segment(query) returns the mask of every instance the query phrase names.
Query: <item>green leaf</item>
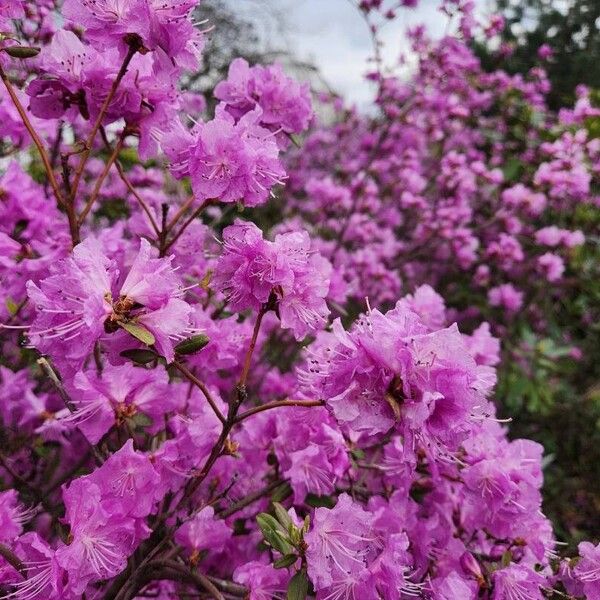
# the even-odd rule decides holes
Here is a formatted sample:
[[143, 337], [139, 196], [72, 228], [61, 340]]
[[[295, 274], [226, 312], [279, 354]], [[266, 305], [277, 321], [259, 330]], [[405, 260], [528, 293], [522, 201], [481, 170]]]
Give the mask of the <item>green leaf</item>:
[[298, 556], [295, 554], [286, 554], [282, 558], [278, 560], [273, 563], [273, 567], [276, 569], [287, 568], [291, 566], [298, 560]]
[[304, 534], [308, 533], [310, 526], [310, 516], [308, 515], [306, 515], [302, 529], [302, 530]]
[[517, 158], [511, 157], [513, 158], [509, 158], [503, 168], [504, 177], [506, 181], [512, 181], [517, 180], [522, 170], [522, 164]]
[[186, 339], [181, 342], [175, 346], [175, 353], [182, 355], [189, 355], [194, 354], [198, 352], [204, 348], [211, 341], [207, 336], [203, 334], [199, 334]]
[[320, 507], [333, 508], [335, 505], [335, 501], [331, 497], [327, 496], [320, 496], [310, 493], [305, 497], [305, 503], [312, 507], [316, 508]]
[[130, 349], [120, 352], [120, 356], [128, 359], [137, 364], [144, 365], [154, 361], [159, 356], [151, 350], [145, 349]]
[[148, 427], [152, 425], [153, 421], [149, 416], [143, 413], [137, 413], [127, 420], [137, 427]]
[[40, 52], [40, 47], [18, 46], [10, 46], [3, 49], [5, 53], [14, 58], [18, 58], [23, 59], [31, 58], [37, 56]]
[[284, 555], [293, 553], [294, 549], [289, 540], [288, 534], [283, 529], [276, 519], [267, 513], [260, 513], [257, 517], [257, 522], [265, 540], [267, 542], [276, 550]]
[[17, 313], [18, 309], [18, 305], [9, 297], [8, 297], [5, 302], [8, 311], [11, 316], [13, 316]]
[[131, 335], [143, 343], [149, 346], [154, 344], [156, 340], [153, 334], [143, 326], [136, 323], [128, 322], [119, 322], [119, 325], [124, 329]]
[[293, 522], [288, 513], [282, 505], [277, 502], [273, 502], [274, 511], [278, 521], [283, 527], [285, 531], [289, 531], [291, 526], [293, 526]]
[[288, 585], [287, 596], [287, 600], [305, 600], [308, 593], [309, 583], [306, 572], [302, 570], [297, 572], [290, 581]]
[[280, 502], [284, 500], [289, 497], [292, 493], [292, 489], [288, 482], [284, 482], [273, 491], [271, 495], [271, 500], [274, 502]]
[[297, 148], [301, 148], [302, 146], [301, 142], [299, 137], [293, 134], [288, 134], [288, 137]]

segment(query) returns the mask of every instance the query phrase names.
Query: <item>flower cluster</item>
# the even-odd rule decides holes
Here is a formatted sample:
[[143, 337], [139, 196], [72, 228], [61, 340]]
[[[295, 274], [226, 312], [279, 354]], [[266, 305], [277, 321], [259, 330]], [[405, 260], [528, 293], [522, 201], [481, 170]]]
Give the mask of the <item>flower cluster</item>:
[[[552, 526], [542, 511], [543, 448], [532, 440], [511, 438], [493, 403], [501, 346], [497, 333], [520, 312], [545, 327], [533, 278], [559, 295], [572, 257], [588, 238], [568, 220], [573, 208], [593, 206], [600, 147], [574, 126], [592, 110], [584, 102], [558, 118], [544, 107], [544, 74], [527, 81], [498, 72], [483, 73], [466, 42], [448, 36], [435, 45], [416, 29], [411, 39], [422, 60], [410, 86], [380, 73], [368, 74], [378, 85], [378, 117], [366, 116], [333, 103], [342, 118], [321, 126], [313, 115], [309, 87], [288, 77], [280, 65], [254, 66], [236, 59], [214, 93], [214, 113], [195, 91], [180, 91], [183, 73], [199, 68], [204, 33], [195, 21], [196, 0], [80, 0], [16, 2], [0, 0], [0, 20], [13, 41], [0, 47], [3, 92], [0, 107], [6, 125], [1, 152], [24, 152], [6, 163], [0, 181], [0, 481], [0, 598], [27, 600], [229, 598], [497, 600], [545, 598], [552, 590], [575, 597], [600, 598], [600, 546], [582, 541], [577, 558], [559, 559]], [[369, 21], [384, 21], [417, 2], [372, 0], [358, 5]], [[444, 13], [460, 13], [460, 29], [467, 42], [476, 27], [471, 2], [442, 2]], [[535, 111], [529, 139], [516, 140], [509, 116], [526, 106]], [[475, 288], [467, 308], [456, 297], [460, 279]], [[276, 196], [280, 210], [250, 210]], [[502, 24], [497, 18], [485, 30], [492, 36]], [[553, 140], [540, 134], [543, 128], [556, 130]]]

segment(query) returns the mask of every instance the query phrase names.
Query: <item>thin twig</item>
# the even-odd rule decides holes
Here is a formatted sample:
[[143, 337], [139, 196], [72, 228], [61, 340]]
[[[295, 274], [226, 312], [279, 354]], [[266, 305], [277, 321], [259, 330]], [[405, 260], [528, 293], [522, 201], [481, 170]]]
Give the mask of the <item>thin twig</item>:
[[311, 401], [291, 400], [284, 400], [282, 401], [276, 401], [252, 408], [239, 415], [236, 419], [236, 423], [239, 423], [249, 417], [258, 413], [269, 410], [281, 407], [312, 407], [325, 406], [325, 402], [322, 400]]
[[192, 214], [185, 222], [178, 231], [175, 235], [169, 242], [165, 244], [161, 254], [161, 256], [164, 256], [170, 247], [177, 242], [177, 241], [189, 226], [213, 201], [209, 199], [204, 201]]
[[260, 309], [255, 323], [251, 340], [247, 351], [245, 357], [242, 370], [238, 384], [238, 389], [245, 389], [250, 369], [252, 358], [256, 345], [262, 321], [264, 316], [268, 310], [270, 302], [269, 302]]
[[24, 577], [27, 578], [27, 569], [24, 563], [7, 546], [0, 544], [0, 555], [16, 570]]
[[92, 208], [99, 195], [103, 184], [110, 171], [111, 168], [118, 158], [119, 154], [124, 146], [126, 135], [127, 135], [126, 130], [123, 130], [114, 149], [105, 165], [103, 171], [97, 181], [90, 197], [78, 219], [78, 224], [81, 225]]
[[[74, 413], [76, 412], [76, 408], [65, 388], [47, 359], [42, 357], [36, 361], [51, 381], [55, 387], [57, 392], [63, 401], [69, 412]], [[91, 449], [97, 464], [99, 465], [103, 464], [104, 459], [96, 446], [91, 443], [83, 433], [82, 434], [84, 438], [88, 443]]]
[[237, 512], [250, 505], [273, 491], [284, 482], [279, 480], [272, 483], [266, 486], [262, 489], [248, 495], [230, 506], [226, 509], [215, 512], [220, 518], [225, 519], [231, 516]]
[[0, 76], [8, 92], [10, 97], [34, 143], [38, 151], [55, 196], [58, 203], [66, 208], [67, 205], [61, 194], [59, 186], [55, 176], [47, 153], [44, 144], [34, 128], [9, 79], [0, 63]]
[[[189, 569], [175, 561], [164, 561], [164, 566], [172, 570], [177, 572], [191, 580], [198, 588], [206, 590], [215, 600], [225, 600], [225, 598], [214, 584], [203, 574]], [[156, 561], [160, 563], [163, 561]]]
[[117, 75], [101, 107], [98, 115], [85, 142], [85, 147], [75, 174], [70, 198], [74, 205], [79, 185], [86, 165], [92, 150], [94, 141], [113, 99], [122, 80], [126, 74], [131, 61], [139, 49], [139, 44], [131, 43]]
[[225, 424], [226, 419], [221, 412], [206, 385], [191, 372], [185, 365], [176, 360], [173, 364], [188, 380], [201, 390], [216, 416], [222, 424]]
[[181, 206], [178, 210], [175, 215], [168, 224], [167, 231], [171, 231], [174, 226], [185, 213], [191, 206], [195, 200], [194, 196], [189, 197]]
[[[160, 235], [160, 229], [152, 213], [147, 204], [131, 183], [126, 174], [122, 166], [118, 160], [114, 162], [121, 179], [126, 186], [128, 190], [134, 197], [137, 201], [148, 217], [151, 225], [158, 239]], [[111, 147], [105, 132], [103, 128], [100, 129], [105, 146], [111, 151]]]

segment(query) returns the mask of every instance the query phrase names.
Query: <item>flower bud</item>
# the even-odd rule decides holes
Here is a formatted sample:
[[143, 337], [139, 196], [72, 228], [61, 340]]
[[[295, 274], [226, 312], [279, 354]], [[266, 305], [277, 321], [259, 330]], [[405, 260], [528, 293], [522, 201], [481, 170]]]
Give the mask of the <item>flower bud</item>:
[[465, 573], [469, 575], [475, 579], [480, 583], [484, 581], [483, 574], [479, 563], [471, 553], [465, 551], [460, 558], [460, 563], [462, 568]]

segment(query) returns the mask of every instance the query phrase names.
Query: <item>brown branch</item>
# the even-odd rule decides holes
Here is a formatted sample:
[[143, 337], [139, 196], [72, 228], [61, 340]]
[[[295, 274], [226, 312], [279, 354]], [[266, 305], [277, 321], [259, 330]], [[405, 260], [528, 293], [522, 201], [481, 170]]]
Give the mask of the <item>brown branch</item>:
[[61, 205], [67, 208], [67, 204], [63, 198], [43, 142], [35, 130], [8, 77], [0, 63], [0, 76], [14, 105], [18, 112], [37, 149], [57, 201]]
[[252, 358], [256, 345], [262, 321], [264, 316], [269, 309], [271, 302], [271, 297], [268, 303], [264, 305], [261, 308], [259, 312], [255, 323], [251, 340], [247, 351], [245, 357], [242, 370], [238, 384], [238, 390], [245, 390], [246, 384], [250, 369]]
[[118, 158], [119, 154], [124, 146], [125, 140], [127, 133], [125, 128], [120, 135], [117, 143], [96, 183], [88, 201], [85, 206], [78, 219], [78, 224], [81, 225], [90, 211], [97, 199], [101, 190], [103, 184], [110, 171], [111, 168]]
[[281, 401], [276, 401], [255, 407], [246, 411], [238, 416], [235, 423], [239, 423], [249, 417], [258, 413], [269, 410], [281, 407], [310, 407], [325, 406], [325, 402], [322, 400], [309, 401], [293, 400], [285, 400]]
[[[126, 186], [128, 190], [135, 198], [148, 217], [152, 227], [158, 239], [160, 235], [160, 230], [156, 221], [152, 213], [147, 204], [131, 183], [126, 174], [122, 166], [118, 160], [115, 160], [115, 165], [121, 179]], [[105, 132], [101, 127], [101, 133], [105, 146], [111, 151], [111, 147]]]
[[233, 596], [243, 598], [247, 598], [249, 594], [249, 590], [244, 586], [225, 580], [216, 577], [210, 576], [206, 577], [213, 583], [221, 590], [226, 593]]
[[187, 578], [195, 584], [197, 588], [206, 590], [215, 600], [226, 600], [218, 589], [206, 576], [201, 573], [193, 571], [175, 561], [157, 561], [158, 565], [162, 563], [166, 568], [174, 571]]
[[222, 519], [227, 518], [246, 507], [252, 504], [261, 498], [269, 494], [282, 484], [284, 482], [279, 480], [274, 482], [255, 492], [246, 496], [226, 509], [215, 512]]
[[85, 142], [85, 147], [75, 174], [70, 199], [74, 206], [79, 185], [86, 165], [92, 150], [94, 141], [113, 99], [122, 80], [126, 74], [131, 61], [140, 48], [140, 44], [136, 39], [136, 43], [132, 41], [129, 45], [127, 53], [116, 77], [101, 107], [98, 115]]
[[171, 246], [173, 246], [189, 226], [213, 201], [209, 199], [204, 201], [192, 214], [185, 222], [178, 231], [175, 235], [169, 242], [165, 244], [161, 252], [161, 256], [165, 256], [166, 253]]
[[17, 571], [24, 577], [27, 578], [27, 569], [24, 563], [13, 553], [11, 549], [4, 545], [0, 543], [0, 555]]
[[[71, 414], [76, 413], [76, 408], [64, 386], [53, 369], [48, 360], [42, 357], [36, 361], [43, 371], [51, 381], [60, 397]], [[96, 446], [91, 443], [83, 433], [81, 433], [84, 438], [88, 443], [91, 449], [97, 464], [102, 465], [104, 461], [103, 457]]]
[[206, 385], [199, 379], [183, 364], [178, 361], [174, 361], [174, 366], [192, 383], [201, 390], [216, 416], [222, 424], [225, 424], [226, 419], [221, 412]]
[[167, 231], [171, 231], [174, 226], [190, 207], [193, 203], [196, 197], [192, 196], [183, 203], [169, 223], [167, 227]]

